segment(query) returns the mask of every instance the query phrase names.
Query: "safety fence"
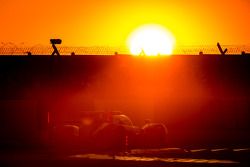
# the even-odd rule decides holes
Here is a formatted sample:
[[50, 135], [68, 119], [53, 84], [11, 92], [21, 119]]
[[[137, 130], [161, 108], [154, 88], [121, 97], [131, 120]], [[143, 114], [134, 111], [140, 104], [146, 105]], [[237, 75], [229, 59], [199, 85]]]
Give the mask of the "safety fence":
[[[104, 55], [125, 54], [130, 54], [130, 52], [128, 48], [122, 46], [120, 47], [99, 46], [83, 47], [74, 47], [62, 46], [58, 45], [58, 49], [61, 55], [65, 55], [65, 56], [74, 54], [75, 55]], [[21, 46], [15, 45], [11, 43], [3, 44], [4, 43], [0, 44], [0, 55], [21, 55], [19, 56], [31, 54], [32, 55], [51, 55], [54, 50], [51, 46], [36, 45], [34, 46]], [[220, 54], [220, 52], [216, 45], [207, 45], [205, 46], [198, 45], [194, 46], [176, 46], [174, 50], [173, 49], [173, 54], [180, 55], [184, 54], [185, 55], [211, 54]], [[250, 53], [250, 45], [222, 45], [223, 48], [227, 50], [226, 54], [234, 54]]]

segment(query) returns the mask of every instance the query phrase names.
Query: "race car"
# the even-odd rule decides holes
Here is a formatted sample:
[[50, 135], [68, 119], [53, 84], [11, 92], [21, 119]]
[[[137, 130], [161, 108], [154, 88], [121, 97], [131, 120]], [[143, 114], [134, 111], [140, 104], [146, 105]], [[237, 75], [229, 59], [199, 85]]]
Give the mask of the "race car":
[[80, 121], [76, 124], [65, 124], [54, 128], [53, 132], [55, 140], [57, 140], [55, 144], [61, 143], [62, 146], [66, 146], [69, 145], [73, 146], [78, 145], [79, 148], [90, 150], [103, 151], [107, 150], [120, 151], [128, 151], [135, 148], [158, 148], [165, 147], [167, 143], [167, 129], [165, 125], [161, 123], [152, 123], [147, 121], [143, 127], [138, 127], [134, 125], [129, 117], [119, 112], [88, 112], [83, 115]]

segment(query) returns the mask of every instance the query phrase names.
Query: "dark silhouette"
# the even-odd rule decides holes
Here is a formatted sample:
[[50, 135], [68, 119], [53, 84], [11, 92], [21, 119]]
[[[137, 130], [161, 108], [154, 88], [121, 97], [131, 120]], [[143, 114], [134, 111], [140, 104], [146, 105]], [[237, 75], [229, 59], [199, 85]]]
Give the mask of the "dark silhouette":
[[221, 54], [221, 55], [225, 55], [228, 50], [227, 49], [227, 48], [223, 51], [221, 46], [220, 43], [217, 43], [217, 46]]
[[29, 56], [32, 56], [32, 53], [31, 52], [27, 52], [28, 57]]
[[60, 54], [56, 46], [56, 44], [61, 44], [62, 42], [62, 40], [60, 39], [51, 39], [50, 41], [54, 50], [54, 52], [52, 54], [53, 57], [55, 55], [60, 56]]

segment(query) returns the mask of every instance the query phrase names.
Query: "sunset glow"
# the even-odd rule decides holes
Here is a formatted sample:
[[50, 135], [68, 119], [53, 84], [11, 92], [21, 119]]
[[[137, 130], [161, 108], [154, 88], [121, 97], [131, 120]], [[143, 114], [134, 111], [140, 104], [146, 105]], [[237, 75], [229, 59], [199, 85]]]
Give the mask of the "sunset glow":
[[146, 24], [158, 24], [168, 29], [174, 35], [177, 47], [184, 45], [214, 45], [218, 42], [225, 45], [249, 45], [250, 32], [249, 34], [250, 24], [246, 21], [250, 20], [250, 4], [248, 0], [217, 1], [213, 0], [208, 1], [188, 0], [177, 1], [171, 0], [168, 1], [164, 0], [119, 0], [121, 1], [109, 0], [98, 1], [90, 0], [60, 1], [39, 0], [35, 1], [29, 0], [2, 0], [0, 7], [0, 12], [2, 23], [0, 34], [0, 42], [7, 43], [11, 42], [17, 46], [25, 46], [48, 45], [51, 38], [59, 38], [63, 40], [63, 46], [126, 46], [127, 38], [135, 29]]
[[128, 40], [128, 44], [131, 54], [136, 55], [144, 55], [151, 56], [164, 55], [168, 55], [172, 54], [173, 49], [175, 41], [174, 37], [173, 36], [168, 30], [161, 26], [157, 25], [145, 25], [141, 27], [140, 27], [133, 32], [130, 36]]

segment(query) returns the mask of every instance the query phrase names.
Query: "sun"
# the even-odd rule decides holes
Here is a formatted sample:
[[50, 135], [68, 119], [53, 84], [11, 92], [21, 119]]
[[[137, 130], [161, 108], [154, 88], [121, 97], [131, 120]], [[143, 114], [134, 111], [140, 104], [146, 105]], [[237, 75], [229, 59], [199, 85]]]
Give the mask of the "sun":
[[133, 32], [131, 34], [128, 39], [127, 43], [131, 54], [136, 56], [139, 55], [153, 56], [162, 55], [171, 55], [173, 51], [175, 42], [175, 39], [171, 32], [162, 26], [153, 24], [148, 24], [150, 25], [145, 25], [140, 27]]

